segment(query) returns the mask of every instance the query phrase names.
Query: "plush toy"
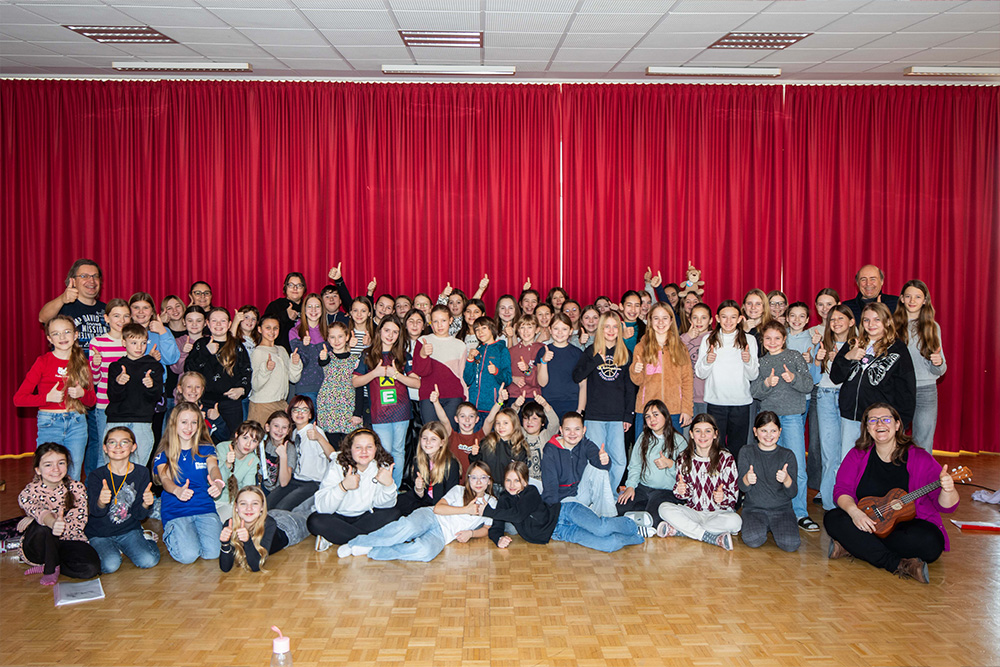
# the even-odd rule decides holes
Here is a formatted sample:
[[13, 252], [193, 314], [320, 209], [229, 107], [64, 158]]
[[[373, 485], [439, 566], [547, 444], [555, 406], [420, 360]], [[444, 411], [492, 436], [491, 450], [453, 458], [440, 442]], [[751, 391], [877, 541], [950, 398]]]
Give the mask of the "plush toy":
[[690, 262], [686, 274], [686, 279], [680, 282], [680, 290], [679, 295], [682, 299], [689, 293], [694, 293], [700, 298], [705, 290], [701, 287], [705, 284], [701, 279], [701, 271], [694, 267]]

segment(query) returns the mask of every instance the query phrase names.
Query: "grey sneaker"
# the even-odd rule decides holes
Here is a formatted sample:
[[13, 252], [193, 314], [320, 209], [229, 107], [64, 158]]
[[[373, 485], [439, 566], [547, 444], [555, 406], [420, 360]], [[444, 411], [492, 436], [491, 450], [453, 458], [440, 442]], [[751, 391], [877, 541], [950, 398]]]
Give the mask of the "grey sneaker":
[[654, 525], [654, 520], [651, 514], [645, 511], [635, 511], [631, 512], [627, 512], [623, 515], [634, 522], [641, 528], [652, 528]]

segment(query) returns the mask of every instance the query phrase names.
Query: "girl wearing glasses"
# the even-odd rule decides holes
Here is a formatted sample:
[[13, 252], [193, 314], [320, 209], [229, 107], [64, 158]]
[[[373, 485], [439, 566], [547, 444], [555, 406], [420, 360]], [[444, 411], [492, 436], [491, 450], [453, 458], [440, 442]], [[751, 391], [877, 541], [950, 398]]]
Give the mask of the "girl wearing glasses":
[[[913, 439], [904, 433], [902, 420], [898, 409], [880, 401], [868, 407], [862, 417], [864, 429], [860, 438], [841, 464], [833, 492], [838, 507], [825, 514], [824, 525], [830, 537], [829, 559], [851, 555], [904, 578], [911, 578], [923, 583], [929, 583], [928, 564], [935, 561], [950, 545], [939, 513], [952, 513], [960, 501], [946, 466], [940, 467], [930, 454], [914, 445]], [[940, 480], [939, 488], [915, 500], [915, 519], [898, 524], [889, 535], [880, 538], [874, 534], [876, 524], [857, 504], [858, 499], [869, 496], [881, 497], [896, 487], [911, 491]]]

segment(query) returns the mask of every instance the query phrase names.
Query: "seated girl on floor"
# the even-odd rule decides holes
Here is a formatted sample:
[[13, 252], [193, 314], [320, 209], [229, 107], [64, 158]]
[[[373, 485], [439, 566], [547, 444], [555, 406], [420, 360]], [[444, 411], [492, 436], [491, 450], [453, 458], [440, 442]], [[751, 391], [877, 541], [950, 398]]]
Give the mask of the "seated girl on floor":
[[239, 489], [230, 512], [232, 516], [222, 529], [219, 536], [220, 544], [219, 566], [222, 571], [229, 572], [235, 563], [247, 571], [266, 571], [263, 567], [267, 557], [287, 547], [298, 543], [308, 536], [305, 514], [278, 510], [268, 511], [264, 493], [258, 486], [249, 485]]
[[437, 421], [431, 421], [423, 426], [418, 435], [418, 444], [409, 475], [411, 488], [398, 496], [396, 505], [401, 514], [405, 516], [419, 508], [433, 506], [442, 499], [448, 491], [459, 484], [462, 472], [459, 464], [448, 447], [448, 433], [444, 423]]
[[496, 500], [490, 493], [493, 485], [489, 467], [484, 462], [474, 462], [467, 470], [465, 486], [454, 486], [432, 507], [421, 507], [411, 514], [366, 535], [357, 536], [341, 546], [337, 552], [340, 557], [367, 555], [371, 560], [407, 560], [427, 562], [433, 559], [452, 541], [466, 542], [475, 537], [486, 537], [491, 520], [482, 516], [486, 506], [496, 507]]

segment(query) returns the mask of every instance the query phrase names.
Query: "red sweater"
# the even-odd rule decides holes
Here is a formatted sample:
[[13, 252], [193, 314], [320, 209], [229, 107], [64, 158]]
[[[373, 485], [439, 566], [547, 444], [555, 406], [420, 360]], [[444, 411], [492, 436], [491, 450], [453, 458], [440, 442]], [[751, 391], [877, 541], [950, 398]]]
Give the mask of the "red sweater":
[[[66, 390], [66, 376], [68, 360], [58, 359], [51, 351], [36, 359], [14, 396], [14, 404], [18, 407], [35, 407], [41, 410], [56, 411], [66, 411], [67, 407], [64, 401], [57, 403], [49, 403], [46, 399], [47, 394], [58, 384], [61, 389]], [[87, 408], [95, 406], [96, 398], [92, 381], [80, 400]]]

